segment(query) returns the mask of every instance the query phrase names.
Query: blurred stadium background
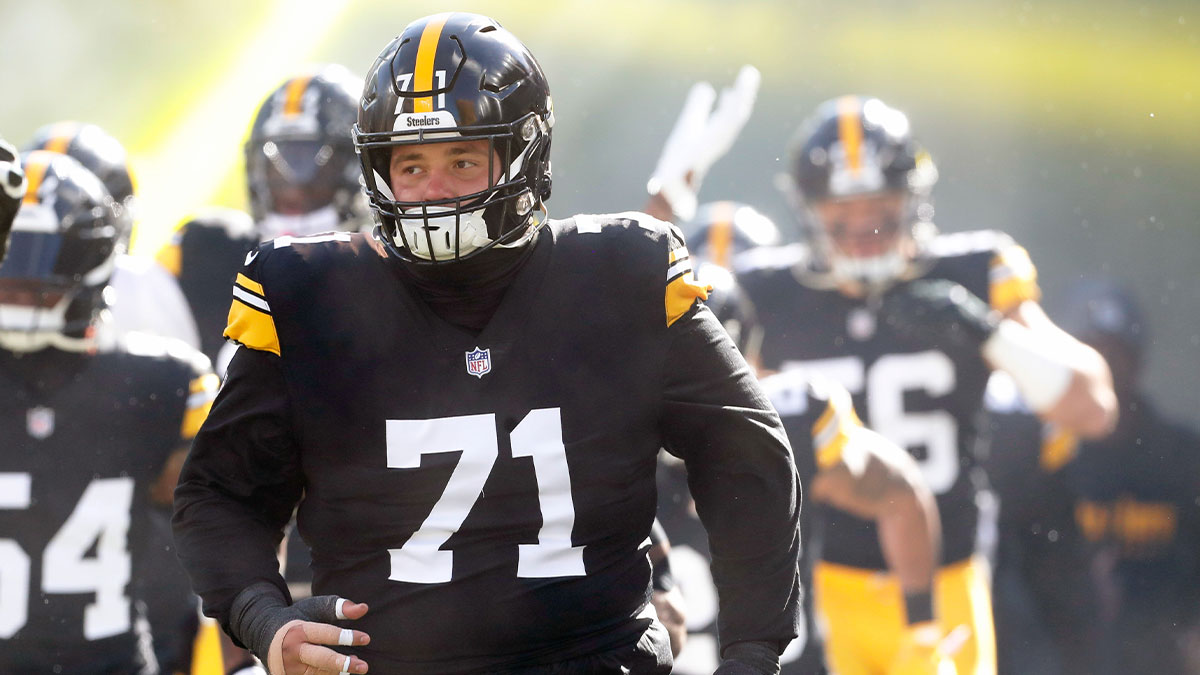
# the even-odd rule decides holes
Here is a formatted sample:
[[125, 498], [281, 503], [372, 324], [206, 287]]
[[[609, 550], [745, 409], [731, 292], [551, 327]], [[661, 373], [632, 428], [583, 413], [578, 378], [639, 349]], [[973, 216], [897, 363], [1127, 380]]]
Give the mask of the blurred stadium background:
[[707, 177], [700, 199], [736, 198], [754, 204], [791, 232], [795, 226], [772, 178], [783, 169], [784, 147], [799, 122], [819, 101], [843, 93], [871, 93], [906, 111], [942, 171], [936, 197], [937, 221], [944, 230], [1003, 228], [1028, 247], [1040, 271], [1047, 309], [1054, 315], [1068, 286], [1084, 276], [1109, 275], [1132, 284], [1150, 314], [1149, 380], [1165, 410], [1195, 420], [1200, 364], [1200, 8], [1194, 0], [1036, 0], [743, 1], [683, 0], [440, 3], [390, 0], [111, 0], [0, 0], [0, 57], [4, 66], [0, 134], [21, 145], [39, 125], [62, 118], [96, 122], [121, 139], [132, 152], [142, 203], [134, 252], [151, 253], [186, 213], [203, 204], [245, 205], [240, 151], [253, 112], [266, 93], [298, 66], [337, 61], [364, 73], [384, 44], [414, 17], [451, 8], [492, 14], [528, 44], [546, 68], [556, 102], [554, 215], [641, 208], [646, 181], [690, 84], [699, 79], [727, 86], [743, 63], [755, 64], [764, 74], [758, 105], [736, 148]]

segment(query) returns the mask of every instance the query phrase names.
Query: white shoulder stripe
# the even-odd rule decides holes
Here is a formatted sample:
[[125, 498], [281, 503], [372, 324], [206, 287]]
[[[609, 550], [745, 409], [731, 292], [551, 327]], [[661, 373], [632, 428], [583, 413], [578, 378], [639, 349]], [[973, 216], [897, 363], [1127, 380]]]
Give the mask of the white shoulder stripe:
[[244, 303], [265, 312], [271, 312], [270, 308], [267, 302], [262, 298], [252, 294], [236, 286], [233, 289], [233, 296]]

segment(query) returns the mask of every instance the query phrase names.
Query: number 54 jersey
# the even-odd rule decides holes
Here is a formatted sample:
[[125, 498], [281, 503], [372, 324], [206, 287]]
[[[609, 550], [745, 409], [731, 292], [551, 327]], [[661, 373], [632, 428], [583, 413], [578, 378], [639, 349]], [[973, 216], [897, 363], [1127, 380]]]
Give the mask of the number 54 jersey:
[[[977, 467], [977, 448], [985, 387], [990, 370], [980, 353], [965, 354], [902, 336], [879, 319], [865, 300], [846, 296], [835, 289], [808, 285], [802, 269], [807, 252], [795, 246], [763, 252], [738, 278], [753, 303], [763, 328], [762, 363], [765, 370], [776, 371], [800, 368], [840, 383], [851, 392], [854, 404], [865, 424], [914, 455], [938, 503], [943, 532], [943, 562], [947, 564], [969, 557], [976, 547], [980, 516], [975, 493], [986, 483]], [[1001, 312], [1038, 296], [1035, 271], [1026, 251], [1005, 235], [991, 230], [937, 235], [916, 262], [924, 278], [956, 281]], [[830, 516], [838, 521], [823, 533], [823, 560], [866, 569], [886, 569], [873, 523], [839, 511]]]
[[477, 336], [440, 320], [414, 293], [405, 270], [370, 236], [342, 234], [265, 243], [238, 278], [228, 334], [243, 345], [231, 362], [225, 386], [195, 444], [176, 496], [175, 529], [182, 557], [209, 612], [227, 623], [228, 605], [239, 590], [260, 579], [280, 584], [271, 547], [298, 499], [298, 530], [312, 550], [313, 594], [334, 594], [371, 605], [367, 616], [350, 624], [371, 634], [371, 645], [354, 650], [379, 672], [494, 672], [560, 661], [633, 643], [645, 628], [650, 571], [645, 544], [656, 508], [655, 465], [660, 446], [680, 454], [694, 471], [697, 501], [715, 542], [719, 583], [734, 592], [722, 598], [727, 639], [791, 640], [798, 611], [796, 473], [780, 422], [729, 338], [704, 305], [681, 241], [669, 226], [637, 213], [620, 216], [584, 216], [545, 225], [491, 321]]
[[26, 673], [141, 673], [145, 656], [140, 652], [135, 590], [148, 544], [151, 489], [173, 453], [187, 446], [216, 395], [217, 377], [207, 373], [208, 360], [182, 343], [144, 336], [128, 336], [127, 343], [85, 355], [50, 349], [19, 355], [0, 349], [0, 507], [0, 672], [16, 675]]

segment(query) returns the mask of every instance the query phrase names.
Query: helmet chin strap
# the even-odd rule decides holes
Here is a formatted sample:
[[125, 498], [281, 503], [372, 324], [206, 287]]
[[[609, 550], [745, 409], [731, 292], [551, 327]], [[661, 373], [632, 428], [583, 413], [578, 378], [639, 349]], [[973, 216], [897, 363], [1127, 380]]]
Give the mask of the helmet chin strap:
[[260, 238], [264, 241], [287, 235], [302, 237], [314, 235], [323, 232], [339, 230], [342, 223], [337, 209], [332, 203], [313, 211], [297, 215], [288, 215], [272, 212], [268, 213], [257, 226], [260, 234]]

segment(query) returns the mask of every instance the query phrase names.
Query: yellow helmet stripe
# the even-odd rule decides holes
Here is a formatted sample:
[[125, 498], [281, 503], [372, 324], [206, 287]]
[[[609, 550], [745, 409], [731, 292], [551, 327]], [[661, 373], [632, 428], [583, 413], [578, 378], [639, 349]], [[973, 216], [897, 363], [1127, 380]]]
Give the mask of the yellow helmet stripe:
[[50, 128], [50, 136], [43, 146], [43, 149], [61, 154], [67, 154], [68, 149], [71, 142], [78, 134], [81, 126], [79, 123], [68, 121], [54, 123]]
[[735, 212], [733, 202], [719, 202], [714, 209], [714, 217], [712, 225], [709, 230], [707, 244], [710, 258], [713, 263], [719, 266], [728, 268], [733, 238], [733, 223]]
[[861, 167], [862, 125], [860, 115], [861, 104], [857, 96], [843, 96], [837, 102], [839, 116], [838, 120], [839, 138], [842, 143], [848, 165], [851, 170], [857, 173]]
[[26, 175], [27, 185], [23, 203], [34, 204], [39, 201], [38, 192], [52, 155], [45, 154], [41, 152], [30, 153], [23, 169]]
[[301, 114], [301, 104], [303, 95], [307, 88], [311, 80], [311, 76], [303, 76], [294, 78], [287, 83], [283, 108], [283, 114], [290, 117]]
[[[431, 18], [424, 28], [419, 42], [414, 75], [413, 91], [429, 91], [433, 89], [435, 59], [440, 36], [445, 25], [451, 14], [447, 13]], [[433, 112], [433, 96], [415, 98], [413, 112]]]

